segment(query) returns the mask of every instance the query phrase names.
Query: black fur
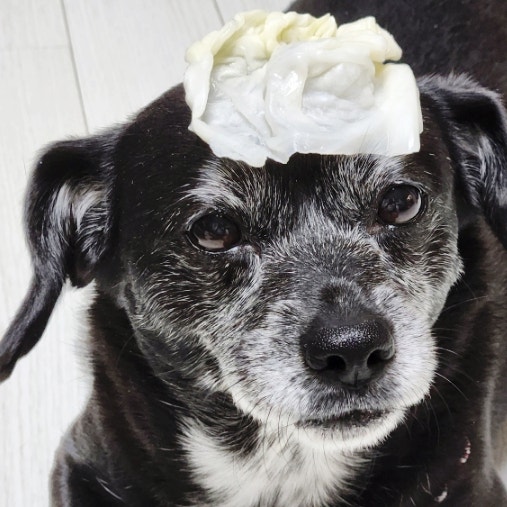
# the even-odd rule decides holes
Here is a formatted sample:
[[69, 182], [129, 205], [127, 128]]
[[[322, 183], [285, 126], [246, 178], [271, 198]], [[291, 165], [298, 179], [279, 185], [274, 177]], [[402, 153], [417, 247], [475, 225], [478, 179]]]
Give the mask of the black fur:
[[[260, 171], [216, 158], [202, 141], [187, 130], [191, 118], [180, 86], [168, 91], [129, 123], [100, 136], [63, 142], [49, 147], [34, 170], [27, 197], [26, 224], [34, 268], [34, 281], [18, 314], [0, 345], [0, 380], [7, 379], [17, 360], [31, 349], [40, 338], [66, 278], [79, 288], [94, 280], [98, 291], [90, 311], [90, 361], [94, 380], [92, 396], [83, 414], [71, 429], [59, 450], [52, 479], [53, 505], [59, 507], [220, 505], [193, 473], [188, 450], [180, 440], [190, 419], [219, 442], [226, 454], [248, 461], [258, 450], [264, 431], [257, 417], [235, 406], [233, 394], [222, 386], [224, 371], [217, 356], [226, 347], [224, 338], [238, 322], [242, 326], [236, 340], [226, 351], [246, 365], [238, 370], [239, 381], [249, 384], [248, 347], [242, 336], [267, 325], [265, 317], [278, 297], [301, 297], [313, 317], [324, 311], [357, 311], [371, 287], [383, 283], [388, 275], [378, 270], [379, 259], [355, 245], [343, 246], [324, 222], [331, 215], [338, 224], [362, 223], [394, 260], [401, 292], [419, 280], [404, 280], [417, 266], [425, 266], [426, 282], [436, 287], [445, 283], [447, 247], [456, 231], [463, 274], [446, 295], [445, 305], [433, 327], [440, 362], [428, 396], [410, 409], [405, 420], [382, 443], [355, 453], [366, 464], [351, 476], [349, 488], [336, 490], [325, 506], [421, 506], [442, 505], [482, 507], [507, 505], [507, 495], [496, 472], [507, 414], [506, 374], [507, 296], [507, 126], [503, 98], [507, 92], [507, 10], [502, 0], [438, 2], [300, 0], [294, 9], [315, 14], [333, 13], [341, 23], [372, 14], [399, 42], [419, 79], [425, 126], [420, 153], [403, 158], [403, 176], [426, 188], [428, 212], [408, 228], [382, 229], [375, 220], [378, 189], [370, 177], [374, 163], [369, 159], [295, 154], [286, 166], [270, 162]], [[191, 218], [206, 210], [186, 193], [196, 187], [206, 164], [226, 174], [228, 188], [245, 206], [236, 210], [224, 200], [214, 206], [244, 225], [245, 245], [236, 257], [202, 253], [188, 242], [187, 232]], [[361, 403], [378, 410], [379, 398], [389, 396], [388, 386], [371, 395], [324, 390], [316, 396], [314, 410], [322, 420], [326, 407], [334, 407], [337, 392], [349, 407]], [[235, 322], [220, 321], [253, 282], [252, 265], [260, 258], [266, 259], [266, 273], [253, 305], [245, 304]], [[308, 219], [309, 208], [324, 220], [310, 238], [297, 236], [299, 224]], [[342, 289], [327, 281], [339, 275], [348, 277], [362, 290], [343, 298]], [[296, 309], [282, 309], [286, 329], [309, 326]], [[272, 336], [272, 346], [259, 361], [267, 363], [286, 345], [285, 336]], [[347, 185], [347, 159], [355, 162], [359, 183]], [[290, 255], [280, 255], [282, 241], [291, 248]], [[274, 498], [268, 507], [284, 507]], [[447, 77], [452, 71], [471, 75]]]

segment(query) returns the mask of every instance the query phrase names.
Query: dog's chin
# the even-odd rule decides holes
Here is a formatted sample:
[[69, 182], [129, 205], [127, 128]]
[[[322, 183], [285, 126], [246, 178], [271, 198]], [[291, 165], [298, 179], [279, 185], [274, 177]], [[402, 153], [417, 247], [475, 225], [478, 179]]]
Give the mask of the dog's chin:
[[369, 449], [379, 444], [389, 436], [402, 422], [410, 407], [419, 402], [419, 399], [412, 399], [410, 404], [395, 407], [387, 403], [375, 404], [369, 407], [364, 403], [345, 409], [341, 409], [334, 404], [325, 408], [325, 403], [320, 404], [314, 401], [314, 407], [320, 405], [320, 410], [312, 411], [285, 411], [282, 405], [276, 408], [271, 406], [267, 407], [257, 401], [253, 402], [240, 388], [239, 384], [235, 384], [231, 394], [234, 403], [239, 411], [257, 421], [264, 429], [263, 435], [272, 435], [284, 439], [294, 439], [305, 445], [321, 449], [351, 452]]
[[398, 409], [390, 410], [354, 410], [334, 417], [319, 419], [307, 419], [299, 420], [295, 425], [298, 429], [298, 437], [308, 445], [322, 448], [323, 443], [326, 447], [332, 447], [345, 452], [365, 450], [371, 448], [379, 444], [403, 421], [405, 411]]

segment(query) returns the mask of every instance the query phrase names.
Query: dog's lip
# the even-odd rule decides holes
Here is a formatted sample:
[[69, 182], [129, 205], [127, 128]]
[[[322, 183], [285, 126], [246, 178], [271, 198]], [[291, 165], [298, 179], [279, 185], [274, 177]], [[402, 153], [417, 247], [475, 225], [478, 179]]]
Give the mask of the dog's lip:
[[356, 427], [365, 426], [378, 420], [386, 416], [388, 412], [387, 410], [361, 410], [357, 409], [328, 417], [305, 419], [298, 422], [297, 425], [301, 427], [308, 428], [335, 429], [342, 427]]

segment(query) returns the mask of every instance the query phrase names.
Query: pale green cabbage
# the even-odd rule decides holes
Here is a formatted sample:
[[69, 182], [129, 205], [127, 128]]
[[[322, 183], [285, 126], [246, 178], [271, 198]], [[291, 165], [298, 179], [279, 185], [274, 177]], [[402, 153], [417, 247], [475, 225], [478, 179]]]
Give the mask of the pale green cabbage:
[[377, 25], [374, 18], [370, 17], [337, 27], [334, 17], [327, 15], [318, 19], [306, 14], [253, 11], [238, 15], [220, 30], [212, 33], [190, 47], [187, 53], [188, 66], [184, 81], [186, 100], [192, 111], [191, 130], [208, 143], [217, 156], [243, 161], [253, 166], [262, 166], [268, 157], [285, 164], [293, 153], [401, 155], [419, 151], [422, 120], [418, 89], [411, 68], [405, 64], [387, 63], [401, 59], [401, 50], [391, 35]]

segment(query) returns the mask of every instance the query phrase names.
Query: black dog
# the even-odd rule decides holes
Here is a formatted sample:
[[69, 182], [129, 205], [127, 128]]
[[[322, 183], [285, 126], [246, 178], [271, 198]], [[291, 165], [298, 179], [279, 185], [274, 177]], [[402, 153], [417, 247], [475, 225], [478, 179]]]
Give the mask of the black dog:
[[507, 505], [507, 495], [496, 471], [502, 460], [503, 430], [506, 424], [507, 244], [507, 121], [501, 97], [507, 90], [507, 9], [502, 0], [470, 1], [297, 1], [294, 9], [318, 15], [331, 11], [340, 23], [373, 14], [405, 50], [405, 59], [419, 76], [464, 71], [474, 78], [430, 76], [419, 80], [424, 120], [421, 152], [403, 157], [294, 155], [287, 165], [269, 162], [261, 169], [217, 157], [188, 129], [190, 114], [180, 86], [170, 90], [126, 125], [99, 136], [51, 145], [35, 168], [28, 193], [26, 217], [35, 275], [26, 300], [0, 346], [0, 375], [3, 379], [40, 338], [66, 278], [78, 287], [96, 281], [96, 296], [91, 311], [90, 363], [95, 377], [90, 403], [61, 445], [52, 480], [54, 506], [119, 506], [415, 506], [444, 505], [481, 507]]

